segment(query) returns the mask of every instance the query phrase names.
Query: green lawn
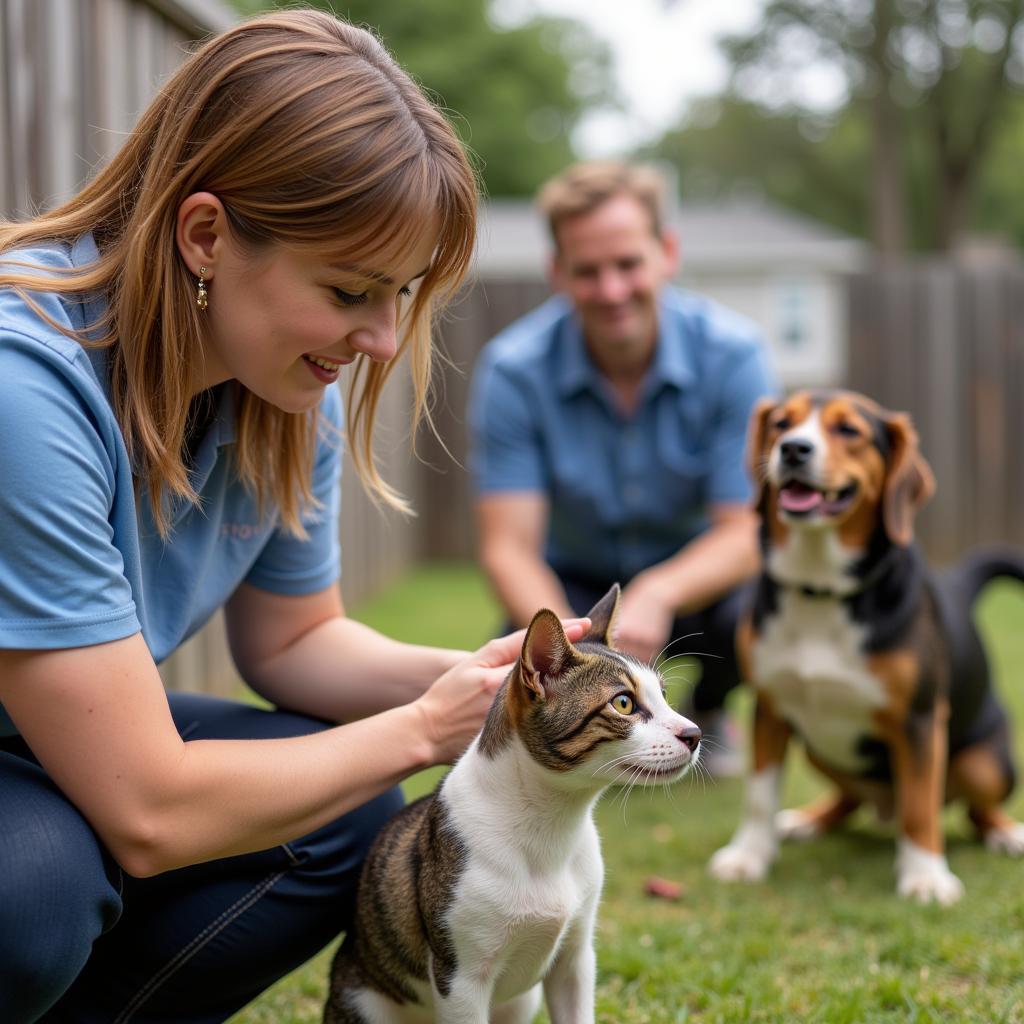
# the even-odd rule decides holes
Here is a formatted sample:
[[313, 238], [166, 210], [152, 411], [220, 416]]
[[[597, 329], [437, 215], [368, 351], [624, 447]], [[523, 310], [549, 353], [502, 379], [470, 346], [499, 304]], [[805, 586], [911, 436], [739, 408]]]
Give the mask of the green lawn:
[[[604, 1024], [741, 1024], [747, 1022], [846, 1024], [962, 1022], [1022, 1024], [1024, 1016], [1024, 864], [989, 855], [970, 840], [960, 811], [953, 809], [946, 816], [951, 866], [967, 886], [966, 898], [953, 909], [916, 906], [894, 896], [892, 837], [868, 819], [856, 819], [848, 830], [811, 844], [785, 847], [768, 883], [731, 887], [708, 878], [706, 860], [731, 834], [740, 810], [742, 783], [688, 778], [669, 789], [635, 790], [624, 806], [618, 791], [608, 792], [597, 810], [607, 875], [598, 931], [598, 1020]], [[355, 614], [391, 635], [410, 640], [474, 648], [494, 630], [500, 617], [479, 576], [471, 569], [442, 567], [423, 570]], [[1011, 584], [994, 584], [982, 599], [980, 619], [1004, 698], [1015, 711], [1018, 760], [1024, 761], [1024, 592]], [[330, 949], [235, 1016], [230, 1024], [302, 1024], [319, 1021]], [[799, 757], [790, 758], [785, 801], [791, 805], [819, 792], [819, 783]], [[642, 884], [652, 874], [681, 883], [684, 897], [674, 904], [645, 897]], [[411, 778], [406, 791], [415, 796], [434, 785], [438, 771]], [[737, 714], [746, 719], [750, 701], [741, 693], [736, 700]], [[1024, 819], [1024, 786], [1011, 806]]]

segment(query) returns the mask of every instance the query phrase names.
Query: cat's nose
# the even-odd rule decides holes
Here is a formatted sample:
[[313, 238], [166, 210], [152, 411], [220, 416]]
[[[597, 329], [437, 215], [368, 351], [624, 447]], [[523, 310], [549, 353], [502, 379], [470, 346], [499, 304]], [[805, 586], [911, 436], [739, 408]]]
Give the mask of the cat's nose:
[[689, 722], [676, 733], [677, 738], [689, 749], [691, 753], [696, 749], [702, 738], [702, 730], [696, 725]]

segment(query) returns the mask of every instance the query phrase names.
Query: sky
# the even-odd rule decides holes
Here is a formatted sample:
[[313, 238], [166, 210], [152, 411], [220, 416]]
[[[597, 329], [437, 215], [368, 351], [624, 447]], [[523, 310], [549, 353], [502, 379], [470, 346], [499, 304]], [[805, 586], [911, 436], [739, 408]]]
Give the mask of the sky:
[[719, 33], [745, 31], [756, 23], [761, 0], [496, 0], [495, 7], [500, 20], [524, 20], [532, 13], [568, 16], [587, 24], [597, 36], [610, 43], [619, 87], [627, 103], [627, 111], [594, 114], [584, 121], [574, 141], [583, 156], [592, 157], [615, 155], [656, 136], [674, 123], [688, 100], [717, 91], [727, 80], [728, 69], [714, 41]]

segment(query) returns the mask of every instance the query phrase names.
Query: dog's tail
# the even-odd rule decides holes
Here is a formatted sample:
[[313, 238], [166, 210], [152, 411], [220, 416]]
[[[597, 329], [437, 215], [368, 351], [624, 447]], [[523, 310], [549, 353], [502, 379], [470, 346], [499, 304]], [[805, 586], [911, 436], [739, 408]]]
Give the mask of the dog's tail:
[[1024, 551], [1008, 546], [989, 546], [973, 550], [947, 572], [947, 580], [969, 607], [973, 604], [981, 590], [991, 581], [998, 578], [1009, 578], [1024, 583]]

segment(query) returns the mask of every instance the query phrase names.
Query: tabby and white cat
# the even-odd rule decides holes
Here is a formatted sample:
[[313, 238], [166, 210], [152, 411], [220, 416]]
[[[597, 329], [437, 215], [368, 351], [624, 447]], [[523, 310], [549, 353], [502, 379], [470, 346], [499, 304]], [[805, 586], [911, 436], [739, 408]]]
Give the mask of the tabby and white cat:
[[552, 1024], [593, 1024], [595, 967], [592, 936], [604, 869], [591, 811], [602, 790], [616, 781], [674, 781], [699, 759], [700, 729], [666, 705], [661, 677], [653, 669], [608, 646], [619, 593], [617, 584], [591, 611], [592, 630], [574, 647], [552, 611], [539, 611], [527, 630], [521, 655], [495, 699], [483, 729], [434, 794], [409, 805], [385, 827], [370, 852], [359, 885], [356, 923], [334, 962], [324, 1024], [527, 1024], [539, 1009], [542, 987]]

